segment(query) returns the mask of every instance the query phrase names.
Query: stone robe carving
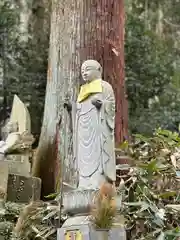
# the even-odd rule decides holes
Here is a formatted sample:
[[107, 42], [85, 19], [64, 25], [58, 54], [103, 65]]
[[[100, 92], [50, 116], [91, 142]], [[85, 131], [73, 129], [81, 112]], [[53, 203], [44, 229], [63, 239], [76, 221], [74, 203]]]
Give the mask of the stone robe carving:
[[[115, 161], [114, 140], [114, 130], [115, 108], [115, 99], [113, 90], [110, 84], [100, 79], [102, 87], [102, 92], [89, 94], [90, 95], [80, 102], [76, 101], [76, 106], [72, 108], [73, 112], [74, 120], [73, 128], [74, 132], [74, 154], [76, 166], [78, 173], [79, 178], [78, 187], [80, 189], [97, 189], [106, 181], [114, 182], [116, 179], [116, 165]], [[93, 72], [92, 82], [94, 79], [98, 79], [100, 73], [99, 68], [100, 64], [93, 60], [88, 60], [85, 65], [90, 71], [90, 76]], [[99, 110], [93, 103], [97, 101], [97, 100], [101, 102], [101, 106]], [[97, 70], [97, 78], [94, 74]]]

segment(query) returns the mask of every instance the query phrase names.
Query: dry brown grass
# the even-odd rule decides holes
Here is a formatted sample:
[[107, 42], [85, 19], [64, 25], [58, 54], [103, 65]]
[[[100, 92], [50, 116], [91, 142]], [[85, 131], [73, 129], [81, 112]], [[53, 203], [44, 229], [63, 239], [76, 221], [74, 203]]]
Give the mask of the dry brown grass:
[[95, 202], [93, 206], [92, 207], [91, 216], [92, 214], [91, 220], [95, 228], [100, 229], [109, 229], [112, 227], [113, 223], [116, 213], [116, 206], [114, 198], [115, 196], [115, 189], [113, 185], [108, 183], [104, 183], [106, 184], [103, 184], [99, 191], [99, 193], [97, 194]]

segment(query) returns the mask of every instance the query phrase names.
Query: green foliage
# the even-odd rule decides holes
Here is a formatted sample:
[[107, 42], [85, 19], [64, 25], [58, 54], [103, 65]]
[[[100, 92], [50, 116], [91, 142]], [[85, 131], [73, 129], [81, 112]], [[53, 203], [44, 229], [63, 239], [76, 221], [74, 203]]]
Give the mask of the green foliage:
[[11, 236], [14, 225], [19, 215], [21, 210], [24, 206], [25, 205], [20, 205], [13, 203], [7, 202], [5, 205], [5, 210], [1, 209], [0, 214], [0, 237], [4, 237], [3, 239], [7, 240], [11, 239]]
[[[116, 191], [106, 185], [101, 188], [97, 197], [95, 203], [92, 207], [92, 220], [96, 227], [100, 229], [110, 228], [113, 224], [116, 211], [116, 203], [114, 200], [115, 192], [121, 196], [122, 202], [122, 206], [121, 213], [124, 217], [126, 230], [128, 235], [127, 240], [173, 240], [180, 236], [180, 191], [180, 139], [179, 135], [166, 130], [157, 129], [152, 137], [146, 137], [139, 134], [135, 135], [133, 143], [126, 142], [121, 145], [121, 149], [129, 158], [129, 164], [119, 166], [119, 169], [128, 169], [126, 178], [121, 178], [120, 184]], [[13, 237], [8, 239], [32, 239], [36, 238], [49, 240], [56, 239], [56, 226], [59, 219], [59, 205], [56, 201], [49, 203], [35, 202], [25, 206], [21, 206], [11, 203], [6, 203], [5, 212], [0, 214], [1, 218], [0, 225], [0, 233], [4, 234], [3, 226], [7, 223], [9, 227], [8, 236], [13, 232]], [[15, 225], [23, 215], [23, 221], [19, 221], [21, 224], [18, 232], [13, 230]], [[67, 217], [62, 214], [62, 222]]]
[[12, 5], [12, 1], [8, 0], [4, 1], [3, 3], [3, 0], [0, 4], [0, 28], [1, 30], [5, 28], [7, 28], [7, 31], [13, 28], [17, 22], [18, 10], [15, 6], [13, 8]]
[[167, 240], [178, 239], [175, 237], [180, 236], [180, 231], [179, 227], [180, 223], [180, 198], [179, 187], [180, 189], [179, 175], [180, 163], [177, 157], [174, 157], [174, 154], [180, 146], [180, 139], [178, 134], [169, 132], [170, 131], [158, 129], [153, 136], [148, 138], [141, 135], [135, 135], [135, 139], [133, 144], [126, 144], [123, 149], [131, 159], [131, 163], [129, 166], [129, 170], [128, 177], [126, 181], [121, 180], [118, 192], [123, 195], [123, 205], [122, 212], [126, 220], [126, 227], [128, 231], [128, 239], [140, 239], [149, 240], [158, 239]]
[[49, 203], [34, 202], [29, 204], [29, 205], [13, 203], [11, 202], [7, 202], [4, 209], [5, 210], [1, 209], [0, 214], [0, 237], [6, 240], [26, 240], [35, 239], [52, 240], [56, 239], [56, 229], [55, 225], [57, 224], [56, 219], [58, 219], [59, 212], [59, 208], [58, 204], [56, 205], [52, 205]]
[[[175, 47], [175, 41], [172, 35], [172, 29], [170, 29], [162, 22], [164, 28], [169, 30], [162, 36], [156, 35], [156, 25], [158, 22], [158, 7], [160, 3], [165, 15], [168, 9], [172, 8], [171, 2], [154, 1], [148, 2], [149, 6], [145, 6], [146, 1], [138, 0], [129, 3], [127, 7], [126, 30], [125, 52], [126, 64], [126, 82], [129, 102], [130, 130], [134, 133], [141, 133], [151, 135], [155, 128], [160, 127], [167, 128], [170, 124], [176, 127], [180, 121], [179, 113], [180, 89], [177, 87], [179, 83], [178, 57]], [[171, 18], [168, 14], [165, 18]]]
[[[33, 12], [30, 7], [29, 12], [31, 13], [29, 21], [28, 33], [23, 33], [27, 35], [27, 41], [22, 41], [22, 33], [19, 31], [20, 27], [20, 19], [21, 9], [19, 6], [17, 1], [3, 0], [0, 4], [0, 69], [3, 74], [3, 86], [0, 86], [0, 91], [4, 98], [5, 107], [11, 107], [14, 94], [17, 94], [29, 108], [32, 119], [32, 130], [34, 134], [39, 134], [41, 125], [41, 119], [43, 112], [44, 100], [46, 83], [47, 63], [49, 39], [49, 13], [47, 8], [42, 4], [40, 17], [39, 12], [30, 5], [34, 10]], [[1, 118], [6, 118], [7, 115], [3, 117], [1, 113]], [[41, 25], [41, 28], [38, 26]]]
[[127, 20], [127, 27], [126, 43], [126, 75], [128, 91], [130, 103], [130, 109], [133, 109], [140, 104], [144, 107], [148, 107], [148, 99], [158, 95], [164, 91], [163, 86], [168, 84], [173, 71], [172, 66], [172, 58], [167, 58], [168, 50], [162, 40], [158, 39], [156, 35], [146, 29], [143, 21], [134, 17], [130, 15]]

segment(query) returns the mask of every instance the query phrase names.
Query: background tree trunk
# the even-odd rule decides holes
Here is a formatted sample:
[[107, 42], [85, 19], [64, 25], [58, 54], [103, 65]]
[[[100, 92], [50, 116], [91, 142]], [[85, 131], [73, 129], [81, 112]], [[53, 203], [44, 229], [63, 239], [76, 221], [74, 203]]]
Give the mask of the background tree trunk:
[[124, 18], [125, 20], [124, 11], [124, 0], [111, 0], [113, 1], [106, 0], [102, 1], [94, 0], [85, 1], [84, 5], [81, 11], [81, 45], [80, 54], [81, 62], [89, 58], [95, 59], [99, 61], [103, 67], [104, 72], [103, 75], [104, 80], [105, 80], [112, 84], [115, 92], [116, 100], [116, 127], [115, 131], [116, 143], [118, 144], [124, 140], [127, 136], [128, 132], [128, 120], [127, 103], [125, 89], [124, 59]]
[[[98, 60], [102, 64], [104, 71], [104, 79], [112, 84], [114, 88], [116, 97], [116, 139], [117, 143], [121, 142], [127, 134], [127, 108], [125, 95], [124, 82], [124, 15], [123, 0], [106, 0], [102, 1], [94, 0], [89, 1], [77, 0], [70, 0], [56, 1], [54, 0], [52, 6], [51, 30], [48, 75], [45, 106], [43, 123], [39, 146], [33, 168], [33, 175], [41, 177], [43, 182], [43, 195], [47, 194], [55, 190], [54, 187], [55, 186], [53, 172], [59, 168], [57, 158], [54, 154], [55, 150], [56, 123], [58, 118], [61, 117], [61, 121], [59, 133], [59, 152], [60, 160], [64, 161], [65, 165], [63, 171], [66, 181], [72, 183], [73, 168], [72, 155], [72, 134], [69, 128], [69, 124], [66, 111], [62, 108], [67, 92], [70, 96], [72, 101], [75, 101], [80, 83], [80, 66], [83, 61], [90, 58]], [[56, 178], [59, 176], [56, 172]]]

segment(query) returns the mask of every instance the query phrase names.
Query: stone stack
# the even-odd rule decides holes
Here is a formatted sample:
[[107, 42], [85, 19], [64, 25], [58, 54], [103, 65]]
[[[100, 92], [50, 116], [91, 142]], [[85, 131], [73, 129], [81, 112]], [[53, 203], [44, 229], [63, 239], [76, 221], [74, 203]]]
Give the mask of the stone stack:
[[[57, 240], [75, 239], [82, 240], [115, 240], [117, 239], [122, 240], [126, 240], [126, 232], [124, 227], [122, 223], [118, 219], [118, 214], [114, 221], [113, 227], [110, 229], [96, 229], [91, 219], [90, 210], [98, 193], [98, 191], [92, 190], [80, 190], [76, 189], [78, 190], [71, 191], [64, 193], [63, 198], [63, 213], [71, 216], [66, 221], [61, 228], [57, 229]], [[120, 210], [121, 206], [121, 200], [117, 195], [115, 199], [116, 202], [117, 210]]]
[[[0, 190], [1, 204], [5, 201], [9, 201], [17, 203], [29, 203], [30, 199], [35, 201], [40, 199], [41, 185], [41, 179], [37, 178], [31, 176], [30, 161], [29, 162], [30, 154], [30, 148], [29, 151], [23, 152], [23, 151], [19, 154], [5, 154], [1, 153], [0, 160]], [[31, 132], [30, 118], [29, 113], [26, 107], [15, 94], [14, 98], [12, 110], [10, 120], [11, 123], [17, 123], [18, 129], [14, 130], [18, 134], [22, 134], [26, 131], [30, 136]], [[6, 134], [7, 135], [13, 132], [11, 131]]]

